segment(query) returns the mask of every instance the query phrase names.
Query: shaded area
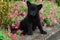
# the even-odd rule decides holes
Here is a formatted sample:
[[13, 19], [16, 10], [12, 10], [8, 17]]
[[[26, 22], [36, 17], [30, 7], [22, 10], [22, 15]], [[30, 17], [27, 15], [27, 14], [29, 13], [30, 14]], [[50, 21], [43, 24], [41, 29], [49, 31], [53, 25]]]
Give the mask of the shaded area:
[[53, 35], [46, 40], [60, 40], [60, 31], [59, 31]]

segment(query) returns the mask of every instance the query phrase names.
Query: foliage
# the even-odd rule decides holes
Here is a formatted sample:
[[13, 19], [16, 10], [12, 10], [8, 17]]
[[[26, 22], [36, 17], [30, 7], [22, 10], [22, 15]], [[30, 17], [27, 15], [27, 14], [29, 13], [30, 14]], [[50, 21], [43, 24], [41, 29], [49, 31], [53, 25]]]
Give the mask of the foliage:
[[4, 32], [0, 30], [0, 39], [3, 40], [11, 40], [11, 38], [7, 35], [3, 33]]
[[49, 25], [50, 23], [50, 18], [46, 18], [45, 17], [44, 22]]
[[[20, 40], [21, 37], [20, 37], [20, 33], [22, 32], [19, 30], [17, 31], [17, 34], [12, 34], [12, 33], [10, 33], [9, 29], [8, 31], [5, 31], [5, 30], [0, 30], [0, 40]], [[9, 32], [8, 31], [9, 31]]]
[[[6, 8], [6, 13], [4, 12], [4, 14], [2, 13], [1, 16], [3, 15], [4, 17], [3, 18], [1, 17], [2, 19], [1, 20], [3, 19], [3, 25], [8, 26], [8, 24], [11, 26], [12, 24], [16, 24], [18, 22], [19, 19], [17, 18], [20, 17], [20, 19], [24, 19], [25, 16], [26, 16], [27, 13], [27, 5], [26, 2], [22, 2], [21, 0], [20, 2], [16, 2], [14, 4], [12, 3], [10, 4], [11, 8], [10, 8], [10, 14], [7, 14], [7, 8]], [[52, 2], [49, 1], [42, 2], [43, 5], [43, 8], [40, 10], [40, 14], [42, 14], [40, 15], [41, 17], [40, 18], [43, 20], [48, 20], [46, 22], [45, 21], [43, 21], [43, 24], [45, 22], [47, 25], [49, 25], [52, 19], [53, 20], [54, 18], [59, 17], [60, 15], [58, 16], [58, 13], [60, 13], [58, 11], [59, 10], [59, 7], [53, 4], [52, 4]], [[41, 18], [44, 16], [44, 19]], [[59, 22], [59, 19], [56, 20]], [[32, 1], [34, 3], [35, 1]], [[4, 10], [3, 8], [2, 10]], [[30, 0], [29, 1], [31, 2]], [[38, 2], [37, 2], [38, 3]], [[5, 8], [5, 7], [4, 7]], [[42, 15], [42, 16], [41, 15]], [[52, 23], [53, 23], [53, 22]]]
[[[16, 35], [13, 34], [11, 34], [11, 32], [10, 32], [10, 28], [9, 28], [10, 26], [15, 25], [17, 27], [19, 26], [19, 22], [20, 22], [20, 20], [24, 19], [26, 16], [27, 15], [27, 9], [28, 9], [27, 6], [26, 2], [20, 1], [19, 2], [17, 1], [17, 2], [10, 2], [9, 6], [10, 5], [9, 9], [10, 8], [10, 11], [9, 11], [10, 13], [8, 13], [8, 7], [7, 4], [0, 8], [0, 27], [1, 25], [4, 25], [5, 27], [8, 27], [9, 30], [7, 31], [7, 35], [6, 35], [6, 32], [3, 31], [0, 31], [0, 39], [4, 39], [5, 40], [5, 39], [7, 40], [8, 39], [9, 40], [11, 39], [12, 40], [14, 37], [11, 36], [11, 35], [15, 36], [16, 40], [18, 38], [18, 40], [20, 40], [21, 37], [20, 37], [21, 31], [20, 30], [16, 33]], [[60, 22], [60, 14], [59, 13], [60, 13], [60, 7], [55, 4], [54, 4], [51, 2], [50, 1], [42, 1], [43, 6], [40, 11], [39, 10], [40, 20], [43, 26], [46, 26], [49, 25], [49, 26], [55, 25]], [[41, 2], [40, 2], [41, 0], [37, 1], [37, 0], [27, 0], [30, 1], [30, 2], [38, 4], [39, 3], [40, 4]], [[57, 1], [59, 3], [59, 2]], [[3, 32], [4, 32], [4, 33]], [[4, 34], [5, 33], [5, 34]], [[7, 39], [6, 38], [7, 38]]]
[[60, 5], [60, 0], [55, 0], [55, 1], [58, 5], [59, 7]]
[[[5, 2], [1, 2], [1, 3], [3, 6], [1, 6], [1, 8], [0, 8], [0, 13], [2, 14], [0, 16], [1, 16], [1, 19], [0, 20], [2, 21], [0, 23], [2, 23], [0, 24], [1, 27], [1, 24], [5, 24], [7, 26], [6, 23], [8, 22], [8, 20], [6, 20], [8, 16], [7, 12], [8, 13], [8, 9], [7, 6]], [[6, 23], [5, 23], [6, 22]]]

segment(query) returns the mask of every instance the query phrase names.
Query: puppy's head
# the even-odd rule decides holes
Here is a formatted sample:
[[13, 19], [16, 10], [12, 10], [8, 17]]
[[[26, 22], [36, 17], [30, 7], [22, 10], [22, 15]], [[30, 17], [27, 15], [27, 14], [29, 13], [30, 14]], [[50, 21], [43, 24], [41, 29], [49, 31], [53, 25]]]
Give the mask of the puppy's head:
[[28, 13], [28, 15], [34, 16], [38, 14], [39, 10], [42, 8], [42, 4], [36, 5], [37, 4], [33, 4], [28, 1], [27, 1]]

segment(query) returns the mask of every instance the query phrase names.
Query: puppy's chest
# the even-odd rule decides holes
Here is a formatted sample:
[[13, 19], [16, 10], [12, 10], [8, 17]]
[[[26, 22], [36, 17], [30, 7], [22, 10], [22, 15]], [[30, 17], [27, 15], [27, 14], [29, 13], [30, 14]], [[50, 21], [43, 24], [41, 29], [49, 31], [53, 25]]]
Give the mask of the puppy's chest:
[[31, 22], [35, 22], [33, 23], [37, 22], [37, 19], [31, 19]]
[[38, 15], [37, 17], [33, 17], [29, 18], [29, 21], [32, 22], [37, 22], [39, 18], [38, 19]]

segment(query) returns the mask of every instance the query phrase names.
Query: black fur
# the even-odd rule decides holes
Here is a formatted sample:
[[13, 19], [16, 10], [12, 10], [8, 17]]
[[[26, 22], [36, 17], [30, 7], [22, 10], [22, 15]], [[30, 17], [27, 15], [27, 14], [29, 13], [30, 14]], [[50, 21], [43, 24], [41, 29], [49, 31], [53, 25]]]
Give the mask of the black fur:
[[42, 4], [39, 5], [33, 4], [28, 1], [27, 2], [28, 10], [28, 14], [27, 15], [20, 23], [20, 30], [23, 30], [23, 32], [21, 33], [25, 34], [32, 35], [34, 30], [36, 29], [36, 27], [37, 25], [39, 29], [41, 34], [46, 34], [48, 33], [44, 31], [41, 25], [39, 15], [39, 11], [42, 7]]

